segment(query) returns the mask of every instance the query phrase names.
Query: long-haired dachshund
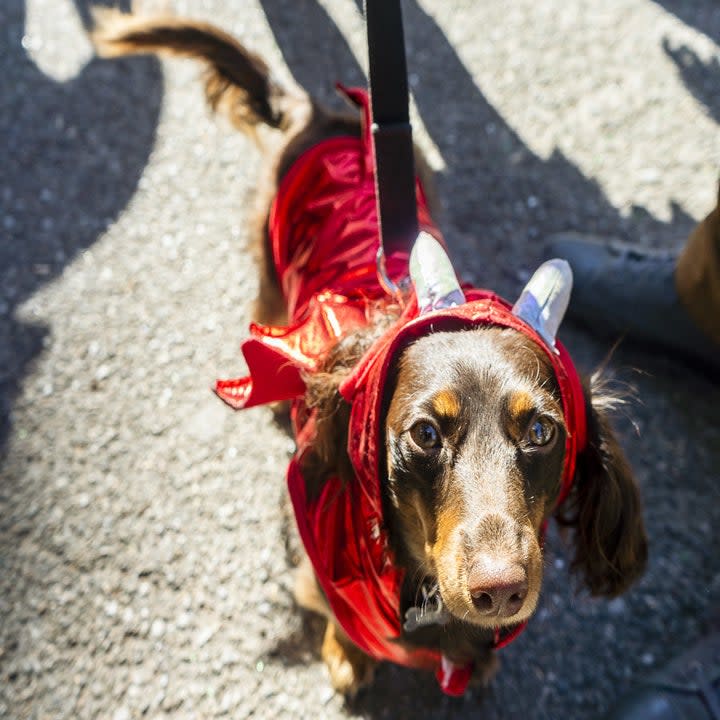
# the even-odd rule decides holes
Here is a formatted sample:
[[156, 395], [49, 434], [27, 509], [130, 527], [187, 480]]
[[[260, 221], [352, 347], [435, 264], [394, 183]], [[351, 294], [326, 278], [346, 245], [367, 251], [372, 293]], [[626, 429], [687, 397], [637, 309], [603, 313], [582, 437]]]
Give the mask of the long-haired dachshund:
[[386, 258], [388, 274], [413, 278], [392, 294], [378, 281], [376, 212], [367, 98], [363, 91], [341, 89], [356, 109], [346, 114], [331, 113], [298, 88], [285, 88], [275, 81], [264, 62], [229, 35], [208, 24], [169, 17], [143, 18], [100, 10], [94, 34], [95, 45], [104, 56], [164, 52], [204, 62], [207, 99], [212, 108], [224, 112], [237, 128], [255, 135], [260, 125], [275, 130], [280, 140], [268, 163], [270, 177], [258, 231], [260, 287], [255, 324], [243, 349], [251, 373], [247, 379], [218, 382], [217, 393], [235, 408], [290, 399], [297, 449], [287, 476], [299, 530], [310, 561], [300, 568], [296, 591], [298, 603], [328, 618], [322, 653], [335, 689], [350, 695], [369, 682], [377, 662], [384, 659], [434, 670], [446, 692], [461, 693], [471, 675], [486, 681], [494, 669], [494, 650], [512, 638], [535, 611], [542, 583], [544, 527], [551, 515], [572, 529], [573, 567], [593, 595], [614, 596], [626, 590], [645, 568], [647, 546], [636, 483], [606, 417], [613, 403], [595, 377], [581, 385], [566, 351], [555, 340], [555, 330], [543, 326], [544, 305], [535, 298], [563, 267], [558, 263], [526, 289], [535, 305], [512, 307], [490, 292], [447, 284], [448, 268], [426, 194], [429, 179], [419, 156], [417, 191], [422, 249]]

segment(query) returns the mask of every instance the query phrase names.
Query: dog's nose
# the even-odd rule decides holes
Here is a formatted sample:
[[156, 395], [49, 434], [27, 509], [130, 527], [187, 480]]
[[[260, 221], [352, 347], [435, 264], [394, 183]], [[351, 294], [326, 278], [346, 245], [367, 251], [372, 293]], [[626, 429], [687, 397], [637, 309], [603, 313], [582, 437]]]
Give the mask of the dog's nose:
[[522, 606], [528, 592], [527, 570], [520, 564], [509, 562], [489, 556], [482, 556], [476, 560], [472, 566], [468, 576], [469, 591], [475, 608], [485, 615], [494, 615], [500, 617], [510, 617], [516, 614]]

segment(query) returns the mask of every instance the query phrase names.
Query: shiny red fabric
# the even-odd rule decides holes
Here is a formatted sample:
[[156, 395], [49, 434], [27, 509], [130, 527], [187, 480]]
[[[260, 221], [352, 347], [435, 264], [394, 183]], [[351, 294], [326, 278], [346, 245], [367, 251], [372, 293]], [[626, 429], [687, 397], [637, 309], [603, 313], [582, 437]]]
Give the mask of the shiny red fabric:
[[[249, 368], [248, 377], [216, 383], [216, 393], [235, 409], [276, 401], [291, 400], [297, 450], [289, 465], [287, 481], [300, 535], [335, 617], [352, 640], [371, 657], [434, 670], [443, 690], [449, 694], [463, 694], [473, 666], [455, 667], [434, 650], [406, 648], [398, 642], [401, 635], [400, 598], [403, 570], [395, 564], [383, 518], [381, 480], [384, 474], [382, 451], [385, 390], [391, 382], [396, 358], [410, 343], [431, 332], [468, 330], [483, 325], [510, 327], [530, 337], [548, 354], [559, 383], [568, 433], [560, 502], [567, 496], [574, 476], [576, 457], [585, 445], [585, 411], [583, 390], [569, 355], [558, 342], [558, 354], [549, 349], [533, 329], [511, 313], [509, 304], [489, 291], [468, 288], [464, 305], [419, 316], [416, 300], [410, 295], [399, 321], [372, 345], [339, 390], [351, 407], [348, 452], [356, 475], [353, 482], [343, 484], [338, 477], [327, 480], [318, 498], [307, 498], [301, 463], [314, 437], [314, 416], [303, 404], [304, 374], [315, 371], [331, 347], [344, 335], [368, 323], [371, 308], [397, 301], [387, 296], [377, 280], [375, 256], [379, 245], [370, 141], [366, 131], [362, 138], [332, 138], [312, 148], [297, 161], [282, 182], [270, 216], [270, 235], [277, 272], [288, 304], [290, 325], [271, 329], [252, 324], [250, 338], [241, 346]], [[430, 218], [422, 188], [417, 185], [419, 227], [440, 237]], [[400, 253], [387, 258], [388, 272], [394, 277], [407, 276], [408, 254]], [[355, 90], [345, 92], [363, 108], [366, 129], [369, 119], [366, 93]], [[497, 633], [495, 647], [505, 645], [517, 632]]]
[[[366, 91], [338, 86], [363, 112], [363, 137], [333, 137], [309, 149], [290, 169], [284, 177], [270, 212], [269, 232], [274, 262], [287, 305], [289, 321], [288, 327], [265, 327], [251, 323], [249, 340], [243, 343], [242, 350], [250, 371], [247, 378], [218, 381], [216, 391], [225, 402], [238, 409], [280, 400], [290, 400], [302, 394], [302, 372], [315, 370], [318, 361], [340, 338], [368, 321], [368, 310], [372, 304], [391, 301], [377, 280], [376, 255], [379, 244], [368, 98]], [[423, 190], [418, 181], [416, 188], [419, 228], [439, 237], [439, 232], [432, 222]], [[397, 278], [407, 274], [409, 252], [399, 252], [385, 259], [389, 277]], [[269, 381], [252, 382], [253, 377], [273, 378]]]

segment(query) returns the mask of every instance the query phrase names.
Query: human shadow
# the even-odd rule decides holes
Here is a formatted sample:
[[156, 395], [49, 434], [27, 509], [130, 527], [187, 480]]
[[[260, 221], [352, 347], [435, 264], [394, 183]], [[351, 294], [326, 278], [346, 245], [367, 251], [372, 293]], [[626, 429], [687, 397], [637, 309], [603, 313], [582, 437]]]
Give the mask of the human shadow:
[[[663, 42], [663, 47], [667, 55], [674, 63], [688, 90], [706, 110], [708, 114], [715, 122], [720, 123], [720, 60], [716, 57], [704, 60], [691, 48], [686, 45], [672, 46], [666, 37]], [[694, 28], [708, 37], [716, 43], [720, 45], [720, 6], [714, 3], [686, 3], [681, 0], [653, 0], [659, 5], [687, 25]]]
[[[515, 263], [528, 254], [538, 256], [538, 239], [562, 229], [625, 237], [640, 242], [663, 243], [683, 237], [693, 221], [676, 207], [670, 223], [659, 221], [641, 207], [625, 217], [611, 204], [596, 182], [586, 176], [557, 149], [546, 161], [533, 153], [486, 99], [437, 23], [415, 2], [406, 2], [404, 6], [409, 47], [427, 51], [418, 53], [420, 84], [415, 99], [425, 124], [444, 157], [447, 166], [444, 195], [448, 200], [451, 220], [461, 234], [475, 239], [483, 253], [494, 253], [505, 263]], [[506, 236], [509, 221], [520, 244], [515, 244]], [[425, 87], [433, 89], [429, 93], [421, 91]]]
[[705, 61], [691, 48], [683, 44], [674, 48], [666, 38], [663, 41], [663, 48], [668, 57], [674, 62], [687, 89], [705, 109], [707, 113], [716, 123], [720, 124], [720, 61], [717, 56]]
[[[659, 221], [640, 207], [625, 217], [608, 200], [595, 181], [585, 176], [559, 150], [546, 160], [535, 155], [489, 103], [433, 18], [417, 2], [407, 1], [403, 3], [409, 74], [417, 76], [414, 98], [423, 121], [444, 160], [446, 168], [437, 178], [447, 214], [441, 225], [460, 267], [479, 275], [484, 283], [494, 282], [499, 291], [512, 292], [518, 289], [519, 278], [507, 275], [505, 268], [521, 260], [522, 266], [531, 266], [542, 257], [541, 237], [554, 232], [570, 230], [617, 236], [655, 245], [669, 244], [687, 235], [694, 221], [675, 205], [670, 222]], [[321, 98], [329, 96], [328, 67], [333, 77], [347, 84], [366, 82], [365, 75], [336, 26], [315, 0], [260, 0], [287, 64], [300, 84]], [[362, 0], [354, 1], [362, 12]], [[513, 238], [507, 237], [512, 226]]]
[[[159, 63], [153, 58], [137, 58], [108, 61], [93, 57], [75, 77], [65, 82], [57, 82], [41, 71], [25, 51], [26, 13], [24, 0], [4, 0], [0, 5], [0, 26], [3, 38], [0, 54], [0, 134], [4, 154], [0, 171], [0, 396], [0, 453], [11, 428], [12, 406], [20, 384], [30, 365], [49, 340], [49, 328], [16, 317], [17, 308], [39, 289], [56, 278], [109, 227], [134, 194], [154, 142], [163, 89]], [[88, 0], [74, 0], [74, 8], [87, 28], [90, 22]]]
[[336, 79], [349, 86], [366, 84], [365, 74], [356, 61], [346, 41], [324, 8], [315, 0], [259, 0], [265, 15], [278, 43], [286, 63], [298, 84], [323, 103], [336, 107], [339, 101], [332, 84]]
[[[557, 149], [546, 159], [535, 154], [488, 101], [440, 27], [416, 0], [405, 0], [403, 7], [408, 63], [417, 109], [446, 166], [438, 178], [440, 195], [447, 209], [441, 225], [459, 269], [512, 299], [526, 278], [512, 268], [530, 269], [543, 258], [543, 236], [567, 230], [614, 236], [653, 246], [674, 245], [687, 236], [695, 221], [675, 205], [670, 220], [664, 223], [639, 206], [626, 215], [613, 206], [596, 181], [585, 175]], [[548, 555], [560, 570], [546, 573], [541, 605], [525, 633], [502, 653], [503, 668], [489, 691], [474, 690], [458, 700], [443, 697], [430, 676], [389, 665], [380, 666], [371, 692], [359, 694], [352, 706], [359, 714], [380, 717], [410, 717], [421, 711], [424, 717], [476, 717], [481, 702], [483, 718], [512, 717], [517, 708], [534, 708], [534, 717], [596, 717], [628, 683], [628, 678], [643, 671], [648, 648], [663, 658], [668, 638], [680, 638], [698, 629], [691, 616], [698, 601], [690, 586], [700, 576], [703, 583], [720, 569], [700, 547], [687, 555], [685, 567], [655, 567], [645, 586], [612, 605], [572, 597], [568, 588], [567, 561], [559, 536], [548, 537]], [[314, 94], [325, 97], [332, 80], [365, 85], [365, 75], [332, 20], [314, 0], [260, 0], [285, 59], [296, 79]], [[659, 394], [660, 399], [649, 398], [648, 405], [661, 411], [641, 410], [642, 420], [655, 430], [661, 420], [672, 437], [684, 437], [684, 416], [669, 408], [661, 396], [668, 383], [655, 386], [640, 378], [641, 390]], [[668, 507], [649, 517], [650, 532], [662, 549], [659, 558], [672, 556], [687, 519], [683, 513], [668, 518]], [[642, 478], [654, 478], [669, 452], [656, 431], [645, 438], [632, 459], [640, 459]], [[570, 343], [581, 368], [593, 366], [607, 350], [583, 334], [572, 333]], [[687, 589], [684, 605], [676, 605], [656, 586], [669, 577]], [[648, 505], [677, 497], [673, 477], [666, 473], [662, 491], [656, 490]], [[564, 658], [572, 647], [574, 662], [555, 671], [545, 666], [545, 658]], [[633, 438], [633, 424], [627, 419], [620, 423], [621, 436]], [[694, 379], [697, 396], [708, 387], [702, 378]], [[712, 510], [704, 508], [705, 520], [713, 525]], [[678, 464], [677, 473], [691, 470], [684, 464]], [[695, 482], [709, 482], [709, 471]], [[665, 636], [656, 626], [669, 628]]]
[[684, 24], [695, 29], [704, 34], [716, 43], [720, 43], [720, 6], [711, 2], [697, 2], [689, 3], [684, 0], [653, 0], [666, 11], [674, 15]]

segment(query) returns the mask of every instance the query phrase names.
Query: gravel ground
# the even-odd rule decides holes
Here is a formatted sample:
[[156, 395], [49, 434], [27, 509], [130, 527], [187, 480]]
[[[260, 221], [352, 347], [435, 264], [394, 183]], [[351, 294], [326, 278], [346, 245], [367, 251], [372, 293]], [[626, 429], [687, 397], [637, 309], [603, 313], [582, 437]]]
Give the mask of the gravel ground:
[[[636, 386], [639, 399], [618, 422], [642, 486], [652, 546], [649, 572], [631, 593], [611, 603], [587, 599], [566, 577], [567, 556], [555, 534], [550, 536], [547, 578], [540, 610], [524, 635], [502, 653], [502, 670], [488, 692], [449, 700], [421, 674], [383, 665], [373, 688], [348, 707], [331, 692], [314, 643], [302, 631], [313, 623], [293, 609], [283, 473], [293, 446], [266, 408], [233, 415], [208, 391], [213, 379], [242, 372], [237, 343], [244, 337], [257, 276], [247, 253], [248, 229], [260, 158], [255, 146], [205, 111], [194, 64], [144, 58], [111, 62], [95, 60], [82, 30], [87, 8], [67, 0], [3, 0], [0, 4], [0, 508], [0, 716], [11, 718], [404, 718], [596, 718], [638, 678], [699, 637], [720, 596], [719, 385], [663, 357], [626, 344], [612, 359], [619, 378]], [[616, 235], [651, 247], [677, 247], [712, 204], [718, 163], [720, 10], [714, 0], [515, 0], [408, 0], [404, 6], [417, 135], [439, 172], [439, 189], [447, 210], [442, 223], [458, 265], [468, 277], [513, 296], [543, 254], [543, 236], [564, 229]], [[328, 99], [333, 81], [363, 82], [363, 25], [354, 0], [176, 0], [176, 12], [215, 21], [264, 55], [282, 77], [292, 76]], [[564, 338], [586, 370], [601, 362], [610, 344], [568, 325]]]

